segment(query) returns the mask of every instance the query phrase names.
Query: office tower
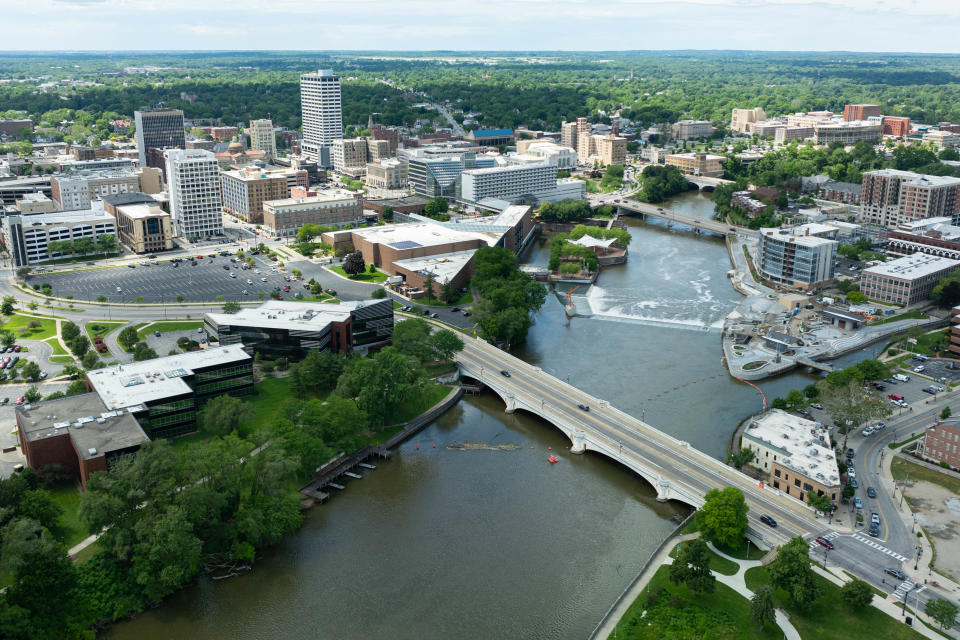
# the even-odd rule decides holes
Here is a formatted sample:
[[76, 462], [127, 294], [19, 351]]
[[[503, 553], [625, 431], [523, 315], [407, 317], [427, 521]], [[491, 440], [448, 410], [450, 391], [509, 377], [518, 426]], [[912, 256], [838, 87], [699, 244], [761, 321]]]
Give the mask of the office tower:
[[272, 162], [276, 155], [276, 142], [273, 124], [270, 119], [259, 119], [250, 122], [249, 132], [251, 149], [260, 150], [265, 153], [264, 159], [268, 162]]
[[301, 99], [303, 138], [301, 144], [301, 149], [308, 160], [315, 161], [321, 166], [330, 167], [330, 150], [334, 140], [343, 137], [343, 131], [341, 107], [341, 88], [339, 76], [331, 70], [319, 70], [318, 72], [301, 75]]
[[154, 148], [160, 149], [175, 148], [182, 149], [186, 147], [183, 112], [176, 109], [161, 108], [135, 111], [136, 137], [141, 167], [149, 166], [147, 160], [148, 148]]
[[214, 154], [206, 150], [192, 149], [190, 150], [169, 150], [164, 152], [166, 163], [171, 215], [177, 234], [190, 239], [223, 234], [222, 217], [222, 202], [218, 161]]

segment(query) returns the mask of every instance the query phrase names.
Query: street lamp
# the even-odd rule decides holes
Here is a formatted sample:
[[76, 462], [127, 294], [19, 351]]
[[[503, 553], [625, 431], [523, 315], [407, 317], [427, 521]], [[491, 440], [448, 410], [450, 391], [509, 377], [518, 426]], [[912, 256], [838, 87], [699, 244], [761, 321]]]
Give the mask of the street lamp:
[[900, 494], [901, 492], [900, 502], [898, 508], [902, 510], [902, 506], [903, 502], [905, 485], [908, 480], [909, 474], [909, 470], [908, 470], [901, 485], [901, 489]]

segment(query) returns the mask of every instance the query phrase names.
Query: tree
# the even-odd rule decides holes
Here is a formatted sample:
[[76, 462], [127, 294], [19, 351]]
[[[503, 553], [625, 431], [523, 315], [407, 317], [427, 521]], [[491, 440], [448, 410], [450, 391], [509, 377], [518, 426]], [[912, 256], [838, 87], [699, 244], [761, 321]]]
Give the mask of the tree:
[[42, 395], [39, 390], [36, 386], [31, 386], [24, 394], [24, 398], [27, 403], [34, 403], [40, 401]]
[[225, 435], [232, 432], [245, 422], [253, 418], [255, 411], [250, 403], [241, 400], [228, 395], [221, 395], [208, 400], [200, 413], [198, 422], [202, 430], [213, 435]]
[[685, 584], [694, 593], [712, 593], [715, 589], [716, 578], [712, 574], [709, 567], [711, 555], [708, 545], [700, 538], [696, 538], [681, 544], [676, 558], [670, 567], [669, 574], [670, 580], [675, 584]]
[[435, 276], [432, 271], [427, 271], [425, 276], [423, 288], [426, 294], [426, 298], [428, 303], [434, 300], [434, 292]]
[[98, 356], [95, 351], [90, 350], [83, 355], [81, 359], [81, 364], [85, 369], [90, 370], [97, 368], [100, 361]]
[[136, 582], [143, 587], [144, 595], [151, 600], [158, 600], [180, 587], [193, 577], [202, 565], [201, 559], [202, 543], [194, 534], [192, 525], [182, 507], [170, 505], [162, 513], [154, 515], [149, 514], [137, 522], [134, 529], [137, 535], [134, 550], [132, 570]]
[[868, 300], [866, 295], [859, 291], [852, 291], [846, 295], [846, 301], [850, 304], [856, 305], [865, 303]]
[[940, 413], [940, 418], [943, 420], [949, 419], [952, 414], [951, 408], [949, 406], [945, 406]]
[[448, 278], [441, 286], [440, 300], [446, 304], [452, 303], [456, 299], [456, 295], [451, 282]]
[[812, 490], [808, 490], [806, 495], [808, 504], [817, 510], [825, 513], [829, 511], [832, 505], [831, 499], [826, 495], [820, 495], [816, 492]]
[[368, 267], [367, 271], [371, 274], [376, 274], [377, 270], [374, 264], [371, 263]]
[[383, 299], [387, 297], [387, 294], [385, 290], [381, 288], [376, 288], [371, 294], [371, 298], [376, 299]]
[[936, 598], [930, 598], [925, 605], [924, 612], [939, 624], [941, 630], [952, 627], [955, 623], [958, 612], [957, 606], [948, 600]]
[[107, 302], [107, 297], [103, 295], [98, 295], [95, 300], [99, 303], [103, 303]]
[[436, 359], [441, 360], [448, 360], [452, 358], [455, 353], [461, 351], [464, 346], [463, 340], [457, 334], [450, 330], [446, 329], [442, 329], [433, 333], [429, 338], [429, 343]]
[[183, 295], [177, 295], [176, 298], [177, 303], [182, 303], [185, 299]]
[[424, 211], [427, 216], [433, 216], [447, 212], [449, 208], [449, 203], [444, 197], [438, 197], [425, 204]]
[[117, 338], [118, 343], [126, 350], [129, 351], [139, 342], [139, 337], [136, 328], [133, 326], [126, 326], [119, 334]]
[[388, 222], [392, 222], [394, 214], [394, 211], [392, 207], [388, 205], [386, 205], [381, 213], [381, 217]]
[[354, 276], [364, 272], [366, 266], [364, 261], [363, 254], [359, 251], [355, 251], [347, 256], [344, 260], [342, 268], [349, 275]]
[[70, 350], [78, 357], [82, 358], [90, 348], [90, 340], [85, 336], [79, 335], [69, 342]]
[[154, 349], [150, 347], [144, 342], [138, 342], [134, 348], [134, 361], [143, 361], [157, 358], [158, 356]]
[[16, 337], [12, 331], [6, 330], [2, 330], [0, 333], [0, 344], [6, 349], [7, 349], [14, 345], [16, 340]]
[[789, 391], [785, 399], [788, 408], [795, 409], [802, 407], [805, 402], [804, 394], [798, 390], [794, 389]]
[[31, 267], [19, 267], [16, 272], [18, 279], [25, 280], [27, 276], [31, 273], [32, 269]]
[[773, 585], [786, 591], [793, 603], [799, 607], [804, 608], [814, 601], [819, 594], [819, 588], [816, 582], [814, 574], [810, 566], [809, 545], [802, 537], [794, 537], [786, 544], [779, 548], [776, 558], [768, 566], [768, 571]]
[[868, 583], [858, 578], [855, 578], [843, 585], [840, 591], [840, 596], [846, 605], [855, 610], [860, 610], [872, 603], [873, 593], [872, 589]]
[[814, 400], [819, 397], [820, 391], [819, 387], [815, 384], [810, 384], [803, 389], [803, 393], [805, 397], [811, 400]]
[[400, 353], [417, 358], [421, 362], [428, 360], [433, 356], [433, 350], [430, 341], [431, 326], [424, 320], [420, 318], [411, 318], [396, 324], [392, 338], [392, 344]]
[[16, 300], [13, 296], [7, 295], [2, 298], [2, 304], [0, 304], [0, 312], [4, 315], [12, 315], [14, 312]]
[[827, 384], [822, 397], [822, 401], [825, 408], [834, 420], [841, 432], [845, 434], [860, 427], [865, 423], [884, 418], [890, 415], [892, 411], [889, 404], [879, 394], [866, 390], [858, 380], [850, 380], [841, 386], [830, 385], [830, 375], [841, 372], [834, 371], [827, 375]]
[[238, 313], [241, 307], [239, 303], [234, 301], [228, 301], [223, 304], [222, 311], [225, 314], [233, 314]]
[[379, 425], [391, 424], [391, 417], [405, 400], [413, 396], [420, 387], [421, 381], [421, 371], [418, 360], [402, 353], [394, 347], [390, 346], [380, 350], [372, 357], [350, 359], [338, 381], [336, 393], [342, 397], [354, 399], [358, 407], [369, 415], [374, 424]]
[[715, 543], [728, 548], [734, 548], [739, 546], [745, 537], [748, 525], [747, 514], [749, 508], [746, 504], [743, 494], [739, 489], [732, 487], [721, 489], [711, 489], [706, 495], [703, 507], [697, 511], [696, 520], [700, 529], [707, 538]]
[[28, 361], [21, 369], [21, 375], [27, 380], [34, 382], [38, 380], [41, 374], [41, 369], [38, 363], [33, 361]]
[[767, 625], [773, 625], [775, 622], [775, 608], [772, 593], [772, 588], [768, 585], [764, 585], [757, 590], [751, 599], [750, 608], [750, 616], [755, 622], [759, 623], [762, 629], [765, 629]]
[[744, 447], [735, 453], [730, 453], [727, 458], [727, 462], [737, 469], [741, 469], [746, 465], [752, 463], [756, 458], [756, 454], [752, 449]]

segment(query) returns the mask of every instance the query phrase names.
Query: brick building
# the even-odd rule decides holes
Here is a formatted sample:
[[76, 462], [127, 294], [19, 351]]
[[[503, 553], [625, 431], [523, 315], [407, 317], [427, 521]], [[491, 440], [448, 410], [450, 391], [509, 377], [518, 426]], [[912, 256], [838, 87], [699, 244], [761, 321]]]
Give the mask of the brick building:
[[937, 464], [946, 463], [952, 468], [960, 468], [960, 453], [958, 449], [960, 445], [960, 419], [949, 419], [940, 421], [927, 429], [917, 449], [918, 453], [926, 459]]
[[845, 121], [853, 121], [866, 120], [872, 116], [881, 116], [881, 106], [873, 104], [849, 104], [844, 107], [843, 117]]

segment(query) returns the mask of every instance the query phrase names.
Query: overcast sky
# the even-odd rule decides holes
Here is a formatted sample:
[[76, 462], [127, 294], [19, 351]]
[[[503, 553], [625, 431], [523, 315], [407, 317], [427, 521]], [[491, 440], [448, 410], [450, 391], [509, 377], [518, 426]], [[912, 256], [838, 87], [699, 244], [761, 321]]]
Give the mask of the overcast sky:
[[669, 2], [648, 0], [63, 0], [0, 0], [5, 28], [0, 50], [263, 49], [334, 50], [548, 50], [735, 49], [960, 52], [957, 35], [960, 27], [960, 0], [673, 0]]

